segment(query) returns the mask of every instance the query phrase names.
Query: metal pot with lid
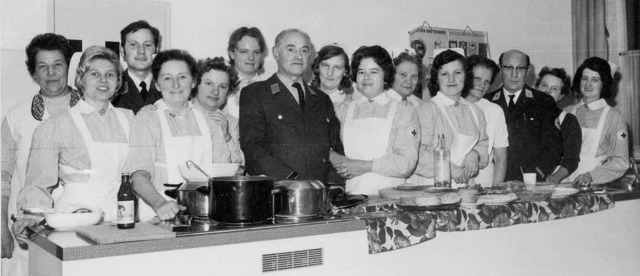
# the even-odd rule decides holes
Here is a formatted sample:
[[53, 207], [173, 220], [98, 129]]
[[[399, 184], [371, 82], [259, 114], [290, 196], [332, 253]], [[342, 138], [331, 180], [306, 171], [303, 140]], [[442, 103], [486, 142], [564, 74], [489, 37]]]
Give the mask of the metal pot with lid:
[[328, 199], [326, 186], [320, 180], [282, 180], [275, 183], [274, 196], [274, 212], [275, 216], [296, 216], [300, 217], [317, 216], [324, 213], [330, 209], [330, 204]]

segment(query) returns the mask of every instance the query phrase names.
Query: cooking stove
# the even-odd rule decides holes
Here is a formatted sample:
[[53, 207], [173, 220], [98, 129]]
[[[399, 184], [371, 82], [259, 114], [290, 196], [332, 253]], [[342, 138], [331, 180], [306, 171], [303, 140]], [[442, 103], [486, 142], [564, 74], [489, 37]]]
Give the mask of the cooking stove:
[[324, 223], [328, 223], [338, 221], [346, 221], [351, 219], [349, 218], [344, 218], [338, 215], [324, 214], [317, 215], [302, 217], [277, 216], [264, 222], [248, 224], [235, 224], [223, 223], [211, 220], [203, 219], [192, 219], [189, 224], [171, 223], [167, 226], [171, 227], [172, 231], [176, 232], [176, 236], [188, 236], [206, 234], [214, 232], [228, 232], [243, 231], [270, 228], [287, 227], [302, 225]]

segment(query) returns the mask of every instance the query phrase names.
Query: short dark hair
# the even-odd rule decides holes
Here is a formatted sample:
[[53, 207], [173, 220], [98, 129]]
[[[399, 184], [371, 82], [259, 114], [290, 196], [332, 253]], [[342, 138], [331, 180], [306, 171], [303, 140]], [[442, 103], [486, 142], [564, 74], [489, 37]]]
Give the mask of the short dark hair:
[[144, 29], [148, 29], [151, 33], [153, 37], [156, 49], [160, 49], [160, 34], [158, 29], [150, 25], [146, 20], [140, 20], [135, 22], [131, 23], [121, 30], [120, 34], [121, 40], [121, 45], [124, 49], [125, 46], [127, 34], [133, 33], [139, 30]]
[[575, 74], [573, 82], [573, 90], [580, 95], [582, 95], [580, 89], [580, 84], [582, 76], [584, 69], [589, 69], [596, 72], [600, 75], [601, 80], [603, 84], [600, 96], [600, 98], [608, 99], [611, 95], [611, 89], [613, 85], [613, 78], [611, 73], [611, 69], [608, 61], [598, 57], [590, 57], [585, 60], [578, 68]]
[[388, 53], [385, 49], [378, 45], [372, 46], [363, 46], [356, 50], [353, 55], [352, 59], [351, 68], [351, 78], [355, 83], [357, 75], [358, 68], [362, 60], [366, 58], [372, 58], [376, 64], [382, 68], [384, 73], [384, 88], [385, 90], [389, 89], [392, 85], [394, 79], [395, 73], [395, 69], [393, 65], [393, 61]]
[[227, 73], [229, 80], [229, 90], [228, 95], [235, 93], [235, 89], [238, 84], [238, 76], [233, 67], [227, 65], [223, 57], [216, 57], [212, 59], [208, 58], [203, 60], [199, 60], [196, 65], [197, 74], [196, 77], [196, 86], [192, 90], [191, 97], [196, 97], [198, 93], [198, 86], [201, 84], [203, 75], [212, 70], [218, 71], [222, 72]]
[[543, 77], [547, 75], [551, 75], [556, 77], [560, 79], [562, 82], [561, 95], [565, 95], [570, 91], [571, 87], [571, 80], [569, 76], [563, 68], [551, 68], [546, 66], [541, 69], [541, 70], [538, 74], [538, 78], [535, 83], [536, 88], [538, 87]]
[[473, 69], [478, 66], [481, 66], [491, 70], [492, 74], [491, 83], [492, 85], [500, 71], [500, 67], [492, 60], [482, 56], [478, 55], [473, 55], [465, 58], [466, 68], [467, 74], [473, 75]]
[[343, 76], [338, 88], [338, 89], [342, 90], [351, 87], [352, 83], [351, 78], [351, 71], [349, 67], [349, 59], [344, 49], [336, 45], [327, 45], [321, 48], [313, 62], [312, 66], [313, 78], [311, 82], [314, 87], [320, 87], [319, 66], [322, 61], [330, 59], [334, 57], [339, 56], [343, 58], [345, 70], [345, 75]]
[[[424, 77], [424, 70], [422, 62], [422, 60], [418, 54], [413, 55], [407, 52], [401, 52], [398, 56], [393, 59], [393, 64], [396, 68], [401, 64], [404, 62], [408, 62], [416, 65], [418, 69], [418, 84], [420, 84], [420, 83]], [[419, 85], [415, 88], [418, 89]], [[394, 78], [394, 83], [395, 81], [395, 76]]]
[[[247, 36], [253, 38], [257, 40], [261, 51], [264, 58], [268, 54], [266, 42], [262, 33], [258, 28], [254, 27], [249, 28], [244, 26], [237, 29], [231, 34], [229, 38], [227, 51], [229, 56], [229, 63], [233, 69], [234, 61], [229, 53], [235, 51], [237, 44], [243, 37]], [[264, 59], [260, 61], [260, 65], [259, 69], [263, 68]]]
[[154, 59], [151, 68], [153, 79], [157, 82], [159, 77], [159, 73], [163, 64], [166, 62], [174, 60], [177, 61], [182, 61], [186, 63], [189, 69], [192, 78], [195, 78], [197, 76], [196, 61], [188, 52], [183, 50], [173, 49], [159, 52]]
[[436, 56], [433, 61], [433, 65], [431, 68], [429, 81], [427, 85], [433, 97], [440, 90], [438, 82], [438, 71], [445, 65], [452, 62], [457, 61], [461, 63], [463, 71], [465, 74], [464, 86], [461, 92], [461, 97], [465, 98], [467, 96], [469, 89], [473, 87], [473, 75], [467, 73], [467, 70], [464, 56], [452, 50], [446, 50]]
[[52, 33], [43, 33], [45, 34], [40, 34], [34, 37], [28, 45], [25, 50], [27, 56], [26, 65], [31, 76], [35, 73], [36, 62], [36, 58], [37, 54], [41, 51], [59, 51], [64, 57], [68, 68], [72, 57], [74, 52], [73, 48], [69, 42], [64, 36]]
[[[526, 63], [527, 69], [530, 65], [530, 57], [526, 54], [522, 52], [518, 51], [520, 53], [523, 55], [524, 55]], [[503, 52], [499, 57], [499, 65], [502, 66], [502, 63], [504, 55], [507, 52]]]

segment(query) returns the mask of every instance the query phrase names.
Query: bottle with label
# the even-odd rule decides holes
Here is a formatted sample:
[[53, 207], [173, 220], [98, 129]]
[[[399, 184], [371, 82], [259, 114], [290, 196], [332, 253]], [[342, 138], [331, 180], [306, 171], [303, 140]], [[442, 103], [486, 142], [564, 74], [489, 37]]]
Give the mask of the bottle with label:
[[122, 173], [121, 181], [121, 185], [117, 195], [117, 203], [118, 207], [117, 214], [117, 227], [120, 229], [130, 229], [135, 227], [135, 223], [136, 205], [135, 207], [136, 196], [131, 186], [130, 181], [130, 177], [129, 173]]
[[437, 145], [433, 150], [434, 172], [434, 185], [437, 187], [442, 187], [451, 188], [451, 171], [450, 152], [445, 143], [445, 137], [443, 133], [442, 135], [438, 135], [438, 141]]

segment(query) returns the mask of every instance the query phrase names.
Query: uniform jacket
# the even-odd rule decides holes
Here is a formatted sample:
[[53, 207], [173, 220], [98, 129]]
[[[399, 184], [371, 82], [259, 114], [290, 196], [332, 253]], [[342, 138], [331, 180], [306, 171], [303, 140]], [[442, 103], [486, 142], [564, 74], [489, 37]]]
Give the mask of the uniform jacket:
[[144, 105], [152, 104], [162, 97], [161, 93], [156, 89], [155, 85], [155, 81], [153, 81], [149, 84], [147, 84], [147, 89], [149, 93], [146, 99], [144, 102], [141, 96], [135, 83], [128, 74], [128, 70], [125, 70], [123, 74], [123, 81], [122, 85], [115, 95], [118, 95], [111, 100], [111, 101], [114, 106], [128, 109], [132, 110], [136, 114]]
[[522, 180], [521, 168], [526, 172], [537, 172], [537, 168], [544, 173], [544, 177], [538, 172], [537, 177], [540, 182], [552, 172], [559, 163], [563, 153], [561, 132], [555, 127], [555, 118], [558, 113], [555, 102], [551, 96], [525, 85], [515, 104], [515, 108], [510, 112], [503, 91], [503, 87], [485, 96], [486, 99], [500, 106], [504, 112], [509, 138], [509, 143], [505, 181], [516, 180]]
[[335, 115], [333, 104], [328, 96], [319, 90], [313, 89], [304, 84], [306, 105], [304, 114], [300, 109], [299, 104], [275, 74], [265, 81], [253, 83], [243, 89], [240, 99], [240, 116], [239, 123], [241, 148], [245, 155], [246, 173], [253, 175], [263, 174], [279, 179], [283, 179], [293, 172], [298, 173], [298, 179], [312, 179], [326, 182], [328, 173], [331, 167], [329, 160], [329, 153], [331, 149], [339, 153], [345, 154], [339, 137], [340, 125]]

